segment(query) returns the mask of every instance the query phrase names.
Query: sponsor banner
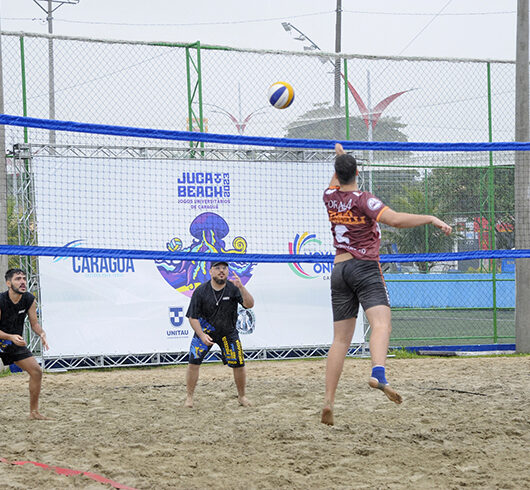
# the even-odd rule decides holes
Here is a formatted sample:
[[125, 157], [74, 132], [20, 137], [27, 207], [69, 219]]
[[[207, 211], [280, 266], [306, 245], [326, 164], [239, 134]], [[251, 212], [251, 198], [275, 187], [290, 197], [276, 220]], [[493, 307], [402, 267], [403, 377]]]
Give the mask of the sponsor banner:
[[[193, 331], [185, 315], [189, 304], [189, 297], [173, 288], [162, 279], [156, 265], [151, 261], [134, 261], [130, 271], [109, 273], [75, 272], [76, 265], [72, 258], [57, 262], [43, 256], [40, 260], [43, 322], [47, 332], [50, 349], [46, 354], [52, 356], [115, 354], [188, 351]], [[299, 277], [290, 270], [290, 264], [258, 264], [247, 288], [255, 298], [255, 307], [249, 310], [240, 308], [237, 327], [239, 331], [243, 347], [249, 349], [268, 347], [273, 348], [331, 344], [333, 331], [328, 279], [309, 280]], [[364, 342], [362, 317], [360, 315], [354, 337], [353, 343]]]
[[[239, 162], [216, 162], [216, 166], [228, 168], [216, 172], [200, 161], [165, 164], [164, 173], [171, 172], [170, 178], [154, 177], [159, 162], [149, 161], [151, 171], [139, 186], [130, 184], [127, 196], [105, 194], [127, 184], [128, 174], [107, 172], [109, 179], [104, 185], [90, 173], [102, 172], [106, 168], [99, 159], [76, 162], [76, 170], [85, 188], [83, 193], [63, 192], [55, 186], [45, 186], [53, 173], [59, 183], [65, 177], [59, 174], [69, 162], [58, 159], [36, 159], [36, 188], [40, 244], [90, 247], [121, 248], [129, 236], [133, 248], [148, 248], [182, 252], [242, 253], [263, 251], [263, 240], [271, 247], [271, 252], [328, 256], [331, 237], [325, 220], [326, 231], [306, 231], [308, 223], [321, 223], [325, 217], [320, 185], [303, 198], [308, 202], [290, 202], [282, 189], [270, 187], [265, 199], [271, 213], [260, 215], [255, 209], [261, 209], [263, 196], [257, 193], [249, 200], [248, 178], [250, 165]], [[47, 330], [51, 356], [178, 352], [188, 351], [194, 333], [185, 315], [193, 292], [198, 285], [209, 280], [210, 262], [171, 260], [148, 261], [123, 258], [39, 257], [43, 327]], [[237, 325], [244, 349], [329, 345], [333, 334], [329, 282], [332, 266], [328, 263], [257, 264], [233, 261], [229, 263], [231, 279], [238, 278], [255, 298], [255, 306], [251, 311], [240, 308]], [[291, 213], [289, 227], [279, 230], [268, 215], [278, 211]], [[113, 230], [96, 221], [103, 211], [112, 217]], [[353, 343], [362, 343], [365, 336], [360, 316]], [[136, 246], [134, 240], [141, 232], [156, 244]], [[118, 161], [108, 163], [113, 168], [125, 167], [127, 163]], [[90, 196], [89, 201], [73, 200], [73, 196]], [[269, 164], [284, 169], [285, 163]], [[298, 207], [304, 207], [308, 212], [298, 213]], [[68, 209], [68, 219], [61, 214]], [[136, 203], [132, 211], [129, 203]]]

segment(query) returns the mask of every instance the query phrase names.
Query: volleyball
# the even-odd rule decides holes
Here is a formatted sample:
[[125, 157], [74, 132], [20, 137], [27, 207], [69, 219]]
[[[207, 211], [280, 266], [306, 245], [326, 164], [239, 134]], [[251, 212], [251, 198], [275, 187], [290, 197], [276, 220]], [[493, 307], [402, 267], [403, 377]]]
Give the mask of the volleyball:
[[289, 83], [280, 81], [273, 84], [269, 87], [268, 94], [269, 101], [272, 106], [278, 109], [284, 109], [290, 106], [294, 100], [294, 89]]

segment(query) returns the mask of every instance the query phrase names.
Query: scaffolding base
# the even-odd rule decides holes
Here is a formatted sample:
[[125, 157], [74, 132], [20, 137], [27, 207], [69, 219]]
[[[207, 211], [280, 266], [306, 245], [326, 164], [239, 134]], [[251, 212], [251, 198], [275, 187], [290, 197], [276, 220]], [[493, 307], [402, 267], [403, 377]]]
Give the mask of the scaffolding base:
[[[188, 352], [171, 353], [121, 354], [110, 354], [62, 357], [44, 357], [39, 359], [45, 371], [56, 372], [71, 370], [128, 367], [139, 367], [188, 364]], [[260, 360], [275, 360], [321, 358], [326, 357], [329, 349], [329, 345], [317, 346], [266, 348], [245, 351], [245, 361]], [[367, 343], [352, 345], [349, 350], [347, 356], [352, 357], [364, 357], [368, 356]], [[213, 351], [208, 354], [204, 362], [221, 362], [220, 351]]]

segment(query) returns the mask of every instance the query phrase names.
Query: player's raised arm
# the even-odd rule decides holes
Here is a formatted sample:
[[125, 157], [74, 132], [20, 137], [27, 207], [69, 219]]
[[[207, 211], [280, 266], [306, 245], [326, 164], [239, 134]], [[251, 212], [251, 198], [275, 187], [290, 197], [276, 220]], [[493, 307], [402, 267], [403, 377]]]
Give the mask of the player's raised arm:
[[254, 299], [253, 297], [243, 285], [239, 277], [236, 276], [236, 278], [232, 280], [233, 284], [240, 290], [243, 300], [243, 307], [247, 309], [252, 308], [254, 305]]
[[443, 231], [447, 236], [452, 232], [452, 227], [434, 216], [430, 215], [413, 214], [407, 213], [397, 212], [387, 207], [381, 214], [379, 220], [380, 222], [396, 228], [411, 228], [427, 224], [431, 224]]
[[[329, 184], [329, 187], [340, 187], [340, 183], [336, 175], [336, 173], [334, 173], [331, 180]], [[346, 153], [345, 152], [341, 144], [336, 142], [335, 146], [335, 150], [336, 156], [337, 156], [341, 155]]]

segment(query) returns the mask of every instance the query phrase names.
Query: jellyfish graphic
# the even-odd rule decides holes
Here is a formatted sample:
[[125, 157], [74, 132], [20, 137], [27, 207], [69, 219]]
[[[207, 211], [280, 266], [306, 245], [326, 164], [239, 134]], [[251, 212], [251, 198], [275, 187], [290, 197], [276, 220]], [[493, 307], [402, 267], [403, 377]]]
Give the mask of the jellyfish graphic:
[[[195, 217], [190, 226], [190, 233], [194, 238], [190, 246], [184, 247], [183, 242], [179, 237], [172, 238], [167, 244], [167, 250], [174, 252], [217, 253], [245, 253], [247, 248], [247, 240], [239, 236], [232, 241], [232, 249], [228, 249], [223, 239], [229, 234], [229, 227], [226, 221], [220, 216], [214, 213], [207, 212]], [[156, 260], [155, 264], [164, 279], [175, 289], [190, 298], [195, 288], [204, 282], [210, 279], [209, 271], [210, 261], [180, 260]], [[244, 285], [250, 281], [255, 263], [232, 261], [229, 265], [229, 279], [239, 278]]]

